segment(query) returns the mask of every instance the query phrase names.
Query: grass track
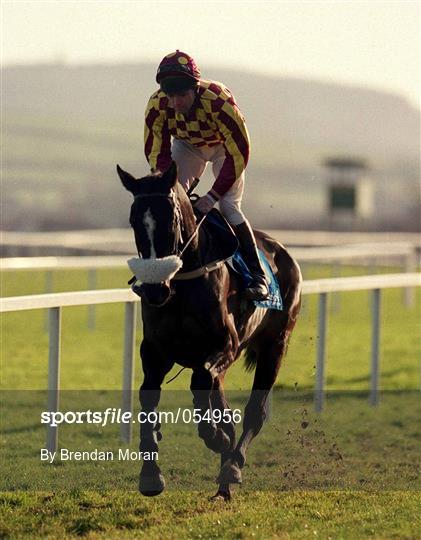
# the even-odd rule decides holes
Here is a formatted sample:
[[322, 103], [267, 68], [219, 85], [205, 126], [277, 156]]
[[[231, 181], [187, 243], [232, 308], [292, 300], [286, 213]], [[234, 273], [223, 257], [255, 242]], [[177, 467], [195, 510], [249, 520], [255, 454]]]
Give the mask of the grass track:
[[135, 494], [72, 491], [66, 494], [50, 493], [6, 493], [0, 499], [4, 520], [0, 530], [3, 537], [18, 538], [25, 535], [34, 538], [73, 538], [83, 536], [89, 538], [139, 538], [146, 537], [151, 539], [210, 538], [342, 538], [350, 539], [369, 538], [390, 538], [403, 539], [418, 538], [421, 525], [418, 511], [421, 500], [420, 494], [410, 494], [403, 492], [362, 493], [326, 492], [301, 492], [285, 493], [249, 492], [242, 490], [231, 503], [209, 502], [205, 492], [169, 492], [156, 499], [145, 499]]

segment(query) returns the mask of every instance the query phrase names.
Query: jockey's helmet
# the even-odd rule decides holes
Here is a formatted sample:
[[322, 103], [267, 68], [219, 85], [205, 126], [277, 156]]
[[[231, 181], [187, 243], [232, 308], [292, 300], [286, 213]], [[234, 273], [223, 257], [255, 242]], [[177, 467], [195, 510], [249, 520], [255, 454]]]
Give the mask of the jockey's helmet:
[[178, 51], [166, 55], [159, 64], [156, 76], [156, 81], [165, 93], [176, 93], [195, 88], [200, 78], [200, 71], [194, 59], [186, 53]]

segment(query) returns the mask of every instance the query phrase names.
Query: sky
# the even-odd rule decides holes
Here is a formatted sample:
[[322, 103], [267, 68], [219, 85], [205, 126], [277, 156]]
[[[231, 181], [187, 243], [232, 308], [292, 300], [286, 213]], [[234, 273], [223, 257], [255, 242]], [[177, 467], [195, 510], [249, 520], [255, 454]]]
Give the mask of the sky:
[[384, 90], [402, 95], [414, 105], [420, 107], [420, 63], [421, 58], [420, 23], [420, 0], [385, 1], [381, 0], [287, 1], [242, 1], [237, 0], [209, 1], [104, 1], [68, 1], [64, 0], [42, 1], [1, 0], [2, 35], [1, 66], [39, 62], [96, 63], [138, 61], [158, 62], [164, 56], [177, 48], [192, 55], [205, 73], [206, 66], [242, 69], [284, 77], [302, 77]]

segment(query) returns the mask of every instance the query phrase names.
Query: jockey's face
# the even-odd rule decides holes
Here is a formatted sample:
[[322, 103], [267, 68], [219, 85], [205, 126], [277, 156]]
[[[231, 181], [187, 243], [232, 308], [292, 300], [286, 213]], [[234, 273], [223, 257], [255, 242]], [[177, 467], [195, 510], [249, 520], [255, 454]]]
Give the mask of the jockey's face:
[[170, 107], [174, 108], [176, 113], [186, 114], [192, 106], [195, 99], [195, 92], [192, 88], [183, 92], [167, 94], [169, 99], [169, 103]]

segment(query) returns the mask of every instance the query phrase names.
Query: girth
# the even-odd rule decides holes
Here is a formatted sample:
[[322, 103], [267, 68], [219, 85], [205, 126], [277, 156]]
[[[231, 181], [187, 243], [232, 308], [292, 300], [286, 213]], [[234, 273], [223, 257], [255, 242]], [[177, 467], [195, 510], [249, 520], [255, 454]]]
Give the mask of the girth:
[[197, 278], [202, 276], [219, 268], [221, 268], [230, 257], [226, 259], [217, 260], [200, 267], [200, 268], [190, 271], [184, 273], [179, 271], [171, 280], [188, 280]]

